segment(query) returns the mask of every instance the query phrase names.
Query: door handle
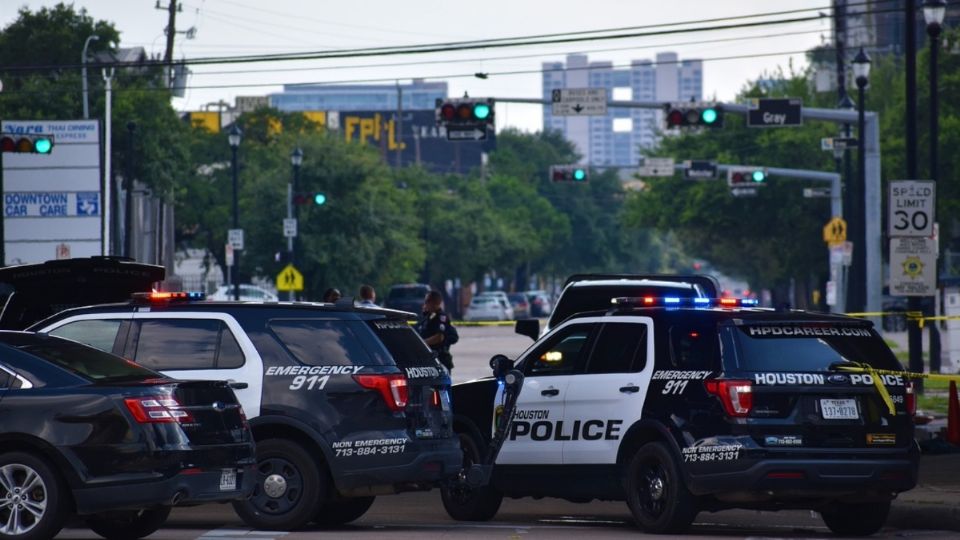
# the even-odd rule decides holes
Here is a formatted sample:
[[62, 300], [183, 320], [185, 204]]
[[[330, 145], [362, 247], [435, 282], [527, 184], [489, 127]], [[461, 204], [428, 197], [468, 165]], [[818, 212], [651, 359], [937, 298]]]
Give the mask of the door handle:
[[640, 388], [638, 386], [634, 385], [629, 385], [618, 388], [620, 389], [618, 390], [623, 393], [634, 393], [639, 392]]
[[555, 396], [559, 395], [560, 391], [557, 389], [553, 388], [549, 388], [541, 391], [541, 395], [544, 396]]
[[245, 382], [229, 381], [229, 384], [230, 388], [237, 390], [243, 389], [247, 389], [249, 387], [248, 383]]

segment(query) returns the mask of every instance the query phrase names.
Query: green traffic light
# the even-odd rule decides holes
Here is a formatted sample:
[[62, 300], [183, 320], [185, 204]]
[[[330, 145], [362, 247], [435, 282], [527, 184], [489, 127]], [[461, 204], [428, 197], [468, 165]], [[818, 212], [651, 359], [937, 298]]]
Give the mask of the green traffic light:
[[701, 116], [702, 121], [706, 124], [713, 124], [717, 120], [718, 116], [716, 109], [712, 108], [707, 108], [702, 111]]
[[585, 180], [586, 176], [586, 171], [583, 169], [575, 169], [573, 172], [573, 176], [574, 180], [578, 181], [582, 181]]
[[473, 113], [474, 117], [478, 120], [485, 120], [489, 117], [491, 113], [491, 109], [489, 105], [485, 103], [476, 103], [473, 109]]
[[317, 193], [314, 197], [314, 201], [316, 205], [320, 206], [325, 204], [326, 200], [326, 198], [325, 194], [321, 193]]
[[50, 152], [52, 148], [52, 143], [50, 139], [46, 138], [37, 138], [34, 144], [34, 148], [36, 152], [41, 154], [45, 154]]
[[765, 175], [764, 171], [760, 170], [755, 170], [752, 174], [752, 180], [755, 182], [764, 182], [765, 180]]

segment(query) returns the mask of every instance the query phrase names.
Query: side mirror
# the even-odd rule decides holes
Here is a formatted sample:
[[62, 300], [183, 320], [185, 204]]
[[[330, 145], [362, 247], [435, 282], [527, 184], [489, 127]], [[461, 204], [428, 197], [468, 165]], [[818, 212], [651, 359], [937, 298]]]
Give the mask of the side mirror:
[[492, 357], [490, 361], [490, 366], [493, 372], [495, 378], [500, 379], [508, 372], [514, 368], [514, 361], [501, 354], [499, 354]]
[[516, 321], [515, 326], [515, 333], [529, 337], [535, 341], [538, 339], [540, 332], [540, 321], [537, 319], [521, 319]]

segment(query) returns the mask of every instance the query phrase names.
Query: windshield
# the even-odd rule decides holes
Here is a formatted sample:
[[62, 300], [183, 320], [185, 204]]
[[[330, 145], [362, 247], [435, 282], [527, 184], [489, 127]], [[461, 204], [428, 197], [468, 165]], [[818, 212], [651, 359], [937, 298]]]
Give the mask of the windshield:
[[65, 339], [47, 338], [16, 346], [22, 351], [33, 355], [92, 381], [128, 380], [134, 381], [166, 378], [161, 374], [145, 368], [133, 362], [91, 347]]
[[739, 327], [735, 332], [738, 348], [737, 358], [740, 369], [759, 372], [804, 372], [829, 371], [831, 364], [846, 362], [866, 363], [878, 369], [901, 370], [900, 364], [880, 336], [866, 327], [837, 325], [824, 323], [815, 324], [805, 323], [801, 325], [752, 325]]
[[626, 285], [588, 286], [579, 287], [571, 286], [566, 289], [559, 300], [550, 319], [550, 327], [555, 326], [572, 315], [585, 312], [611, 309], [611, 299], [619, 297], [631, 297], [654, 296], [658, 297], [669, 296], [688, 298], [699, 296], [695, 288], [687, 286], [682, 287]]

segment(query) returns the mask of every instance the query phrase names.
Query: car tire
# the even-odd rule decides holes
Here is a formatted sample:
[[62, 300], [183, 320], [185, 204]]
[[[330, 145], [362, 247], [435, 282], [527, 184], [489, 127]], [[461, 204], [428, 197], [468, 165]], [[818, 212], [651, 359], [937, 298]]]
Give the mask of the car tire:
[[318, 526], [325, 527], [333, 527], [346, 524], [356, 520], [363, 516], [369, 509], [375, 501], [375, 497], [371, 496], [369, 497], [360, 497], [333, 501], [323, 504], [317, 512], [313, 520]]
[[646, 532], [661, 534], [682, 532], [688, 528], [698, 513], [696, 499], [688, 490], [682, 477], [678, 462], [668, 447], [660, 442], [653, 442], [644, 445], [635, 453], [628, 464], [626, 481], [625, 485], [628, 505], [637, 525]]
[[[441, 497], [444, 508], [452, 519], [459, 521], [488, 521], [495, 516], [502, 502], [503, 495], [491, 485], [475, 488], [471, 488], [461, 485], [446, 485], [441, 488]], [[482, 461], [481, 447], [472, 436], [465, 433], [458, 434], [463, 455], [463, 465], [464, 469]]]
[[257, 481], [253, 492], [249, 498], [232, 502], [236, 513], [248, 525], [256, 529], [289, 531], [305, 527], [315, 516], [316, 510], [326, 496], [330, 486], [327, 475], [322, 475], [317, 461], [299, 444], [289, 440], [274, 438], [257, 442], [256, 448], [257, 462]]
[[[5, 501], [0, 507], [0, 538], [22, 540], [43, 540], [55, 537], [63, 527], [70, 505], [69, 494], [56, 470], [44, 460], [33, 455], [21, 452], [9, 452], [0, 455], [0, 498]], [[11, 524], [17, 528], [26, 528], [21, 533], [10, 529]]]
[[887, 519], [891, 504], [889, 500], [884, 502], [860, 503], [852, 503], [834, 502], [820, 511], [822, 519], [831, 532], [840, 536], [866, 536], [874, 534], [882, 528]]
[[132, 540], [142, 538], [151, 534], [161, 528], [166, 521], [171, 511], [171, 507], [165, 506], [131, 511], [109, 512], [87, 516], [85, 520], [87, 526], [97, 534], [109, 540]]

